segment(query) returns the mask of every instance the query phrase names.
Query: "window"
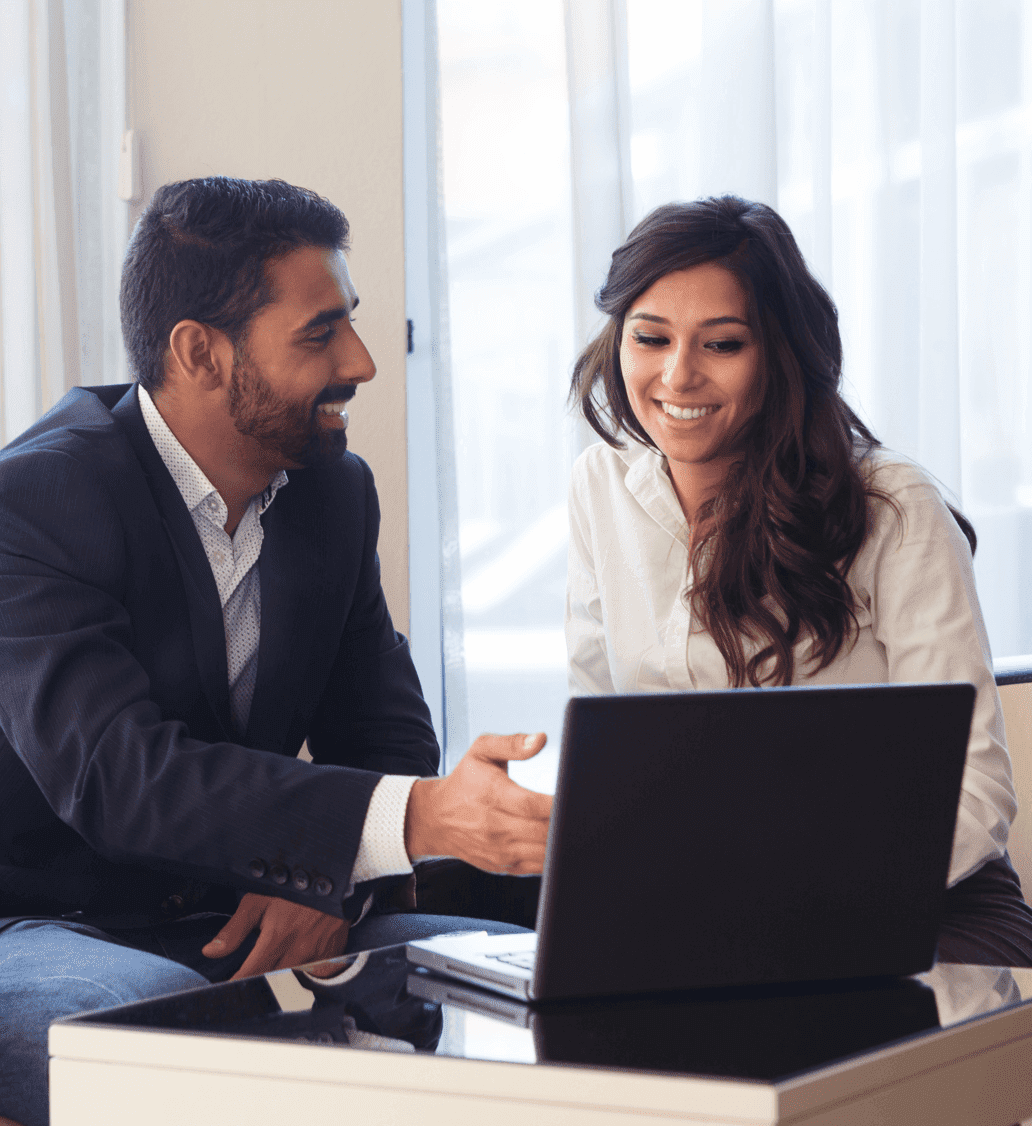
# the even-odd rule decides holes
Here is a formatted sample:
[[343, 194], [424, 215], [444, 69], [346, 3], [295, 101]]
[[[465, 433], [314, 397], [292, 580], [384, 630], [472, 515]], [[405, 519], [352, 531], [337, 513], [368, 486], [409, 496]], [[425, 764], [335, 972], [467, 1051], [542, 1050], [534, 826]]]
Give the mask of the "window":
[[[840, 307], [846, 356], [845, 393], [887, 445], [916, 458], [952, 490], [980, 533], [975, 570], [995, 656], [1032, 651], [1032, 586], [1025, 561], [1032, 556], [1032, 452], [1029, 392], [1032, 358], [1032, 9], [1016, 0], [692, 0], [533, 0], [519, 6], [438, 0], [441, 123], [455, 482], [469, 731], [546, 728], [555, 750], [566, 687], [561, 637], [566, 473], [587, 436], [563, 407], [572, 360], [591, 330], [590, 295], [602, 280], [609, 255], [634, 222], [662, 201], [730, 191], [769, 202], [783, 214]], [[545, 789], [547, 761], [521, 777]]]
[[446, 219], [449, 325], [465, 665], [470, 734], [545, 729], [549, 746], [535, 761], [512, 767], [513, 776], [537, 788], [551, 788], [567, 692], [563, 624], [567, 535], [566, 480], [578, 447], [576, 430], [565, 410], [568, 375], [575, 352], [566, 70], [562, 7], [549, 0], [513, 5], [484, 5], [472, 0], [442, 0], [439, 6], [444, 207]]

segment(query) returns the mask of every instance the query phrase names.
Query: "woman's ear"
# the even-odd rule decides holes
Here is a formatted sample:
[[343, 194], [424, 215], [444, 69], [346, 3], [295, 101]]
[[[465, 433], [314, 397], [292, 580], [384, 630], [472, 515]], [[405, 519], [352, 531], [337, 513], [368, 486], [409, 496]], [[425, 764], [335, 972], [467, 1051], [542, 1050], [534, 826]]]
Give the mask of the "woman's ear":
[[177, 383], [191, 385], [198, 390], [212, 391], [229, 382], [233, 363], [233, 349], [227, 337], [219, 331], [194, 320], [184, 320], [177, 323], [170, 333], [168, 354], [166, 358], [167, 374]]

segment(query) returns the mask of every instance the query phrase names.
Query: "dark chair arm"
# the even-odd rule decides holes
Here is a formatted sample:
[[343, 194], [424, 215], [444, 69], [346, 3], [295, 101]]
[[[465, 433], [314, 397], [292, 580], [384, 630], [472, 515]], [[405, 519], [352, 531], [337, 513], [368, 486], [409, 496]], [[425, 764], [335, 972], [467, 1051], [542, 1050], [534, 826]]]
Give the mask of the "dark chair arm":
[[996, 684], [1000, 686], [1032, 682], [1032, 655], [1020, 655], [994, 660], [994, 671]]

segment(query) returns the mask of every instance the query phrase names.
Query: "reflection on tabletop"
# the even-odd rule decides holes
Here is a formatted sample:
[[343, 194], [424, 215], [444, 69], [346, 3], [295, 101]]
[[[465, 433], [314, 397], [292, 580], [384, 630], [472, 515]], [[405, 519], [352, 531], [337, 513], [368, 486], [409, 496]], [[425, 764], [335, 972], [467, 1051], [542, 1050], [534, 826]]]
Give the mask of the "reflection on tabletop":
[[1032, 998], [1032, 970], [942, 965], [911, 979], [705, 991], [529, 1006], [413, 968], [401, 945], [123, 1007], [78, 1018], [97, 1023], [289, 1041], [354, 1049], [413, 1052], [521, 1063], [559, 1063], [762, 1080], [783, 1078]]
[[[932, 970], [916, 976], [934, 990], [940, 1023], [945, 1027], [1022, 1001], [1023, 996], [1013, 971], [1005, 967], [958, 965], [937, 965]], [[1032, 989], [1026, 984], [1025, 995], [1026, 1000], [1032, 993]]]

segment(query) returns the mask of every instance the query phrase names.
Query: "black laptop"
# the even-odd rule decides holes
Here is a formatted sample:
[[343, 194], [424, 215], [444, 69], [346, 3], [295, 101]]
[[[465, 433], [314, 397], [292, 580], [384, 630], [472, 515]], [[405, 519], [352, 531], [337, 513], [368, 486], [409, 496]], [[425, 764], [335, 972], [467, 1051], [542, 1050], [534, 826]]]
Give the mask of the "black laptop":
[[574, 698], [567, 705], [560, 765], [535, 934], [490, 936], [478, 932], [408, 943], [410, 962], [523, 999], [539, 1000], [746, 985], [907, 975], [928, 969], [934, 961], [975, 691], [971, 684], [938, 684], [749, 689], [697, 693]]

